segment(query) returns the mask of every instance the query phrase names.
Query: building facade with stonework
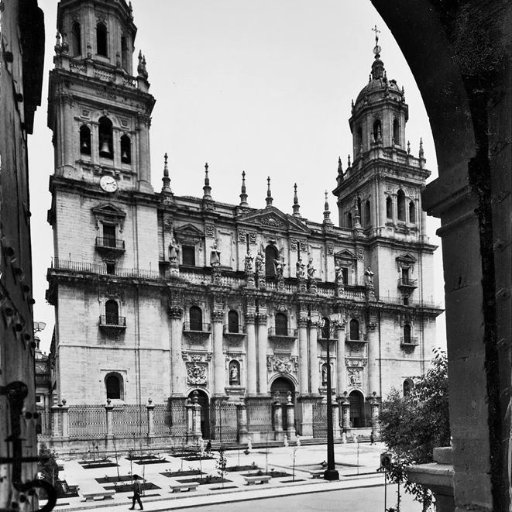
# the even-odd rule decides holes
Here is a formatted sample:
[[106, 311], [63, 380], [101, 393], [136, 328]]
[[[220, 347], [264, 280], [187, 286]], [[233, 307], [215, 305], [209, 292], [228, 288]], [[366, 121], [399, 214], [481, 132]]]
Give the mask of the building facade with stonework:
[[49, 183], [53, 198], [48, 217], [54, 231], [55, 258], [48, 272], [48, 297], [57, 315], [51, 354], [54, 396], [47, 434], [56, 446], [102, 439], [143, 439], [154, 444], [177, 438], [197, 441], [199, 437], [242, 442], [280, 439], [285, 435], [325, 437], [328, 354], [332, 372], [336, 436], [344, 429], [374, 426], [380, 400], [394, 387], [407, 392], [414, 377], [426, 371], [435, 339], [435, 318], [441, 311], [433, 303], [433, 246], [428, 241], [420, 194], [429, 175], [421, 146], [418, 158], [412, 155], [404, 133], [409, 111], [402, 90], [393, 79], [388, 81], [377, 45], [370, 79], [352, 107], [353, 160], [344, 171], [339, 162], [334, 193], [338, 210], [338, 226], [332, 221], [327, 196], [322, 221], [314, 222], [302, 217], [296, 192], [290, 214], [273, 207], [270, 178], [264, 207], [249, 204], [243, 174], [238, 204], [217, 202], [206, 167], [202, 197], [175, 196], [165, 160], [161, 191], [153, 190], [149, 157], [150, 119], [155, 100], [150, 94], [145, 58], [140, 53], [135, 77], [131, 66], [136, 30], [131, 9], [123, 0], [61, 0], [58, 9], [58, 41], [50, 83], [48, 123], [54, 133], [55, 171]]

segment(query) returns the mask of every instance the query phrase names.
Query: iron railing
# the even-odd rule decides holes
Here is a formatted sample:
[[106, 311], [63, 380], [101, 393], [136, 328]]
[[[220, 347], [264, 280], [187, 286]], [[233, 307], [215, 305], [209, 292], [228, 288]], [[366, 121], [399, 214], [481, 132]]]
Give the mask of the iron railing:
[[199, 323], [184, 322], [183, 325], [183, 330], [185, 331], [210, 333], [211, 331], [211, 324], [209, 323], [203, 323], [199, 324]]
[[100, 326], [105, 327], [109, 327], [126, 328], [126, 317], [122, 317], [117, 315], [100, 315]]
[[111, 249], [121, 251], [125, 251], [125, 241], [117, 239], [113, 237], [96, 237], [96, 247], [103, 249]]

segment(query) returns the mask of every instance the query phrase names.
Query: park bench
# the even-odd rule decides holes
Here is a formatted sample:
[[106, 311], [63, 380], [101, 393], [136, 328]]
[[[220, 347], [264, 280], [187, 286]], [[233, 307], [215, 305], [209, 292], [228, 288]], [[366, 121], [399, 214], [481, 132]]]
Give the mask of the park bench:
[[81, 492], [82, 500], [80, 501], [100, 501], [106, 499], [112, 499], [115, 494], [115, 490], [97, 490], [93, 491], [87, 491]]
[[256, 483], [262, 484], [270, 482], [271, 476], [267, 475], [252, 475], [250, 476], [244, 476], [247, 485], [258, 484]]
[[198, 489], [197, 488], [199, 484], [198, 482], [188, 482], [186, 483], [176, 483], [170, 484], [171, 490], [171, 492], [194, 491]]
[[311, 475], [313, 479], [318, 479], [323, 478], [323, 477], [325, 473], [325, 469], [319, 469], [315, 470], [310, 470], [309, 472]]

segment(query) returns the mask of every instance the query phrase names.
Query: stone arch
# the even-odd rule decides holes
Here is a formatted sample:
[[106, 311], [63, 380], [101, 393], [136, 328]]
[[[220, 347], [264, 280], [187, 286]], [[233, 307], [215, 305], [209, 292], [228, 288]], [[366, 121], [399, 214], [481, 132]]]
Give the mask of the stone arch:
[[350, 419], [351, 425], [355, 428], [364, 427], [366, 422], [365, 419], [365, 401], [364, 396], [362, 392], [358, 390], [354, 390], [349, 393], [350, 409]]
[[195, 388], [190, 390], [188, 394], [188, 398], [192, 400], [194, 393], [197, 393], [198, 403], [201, 407], [201, 432], [203, 438], [209, 439], [211, 435], [210, 418], [210, 397], [208, 393], [205, 389], [199, 388]]

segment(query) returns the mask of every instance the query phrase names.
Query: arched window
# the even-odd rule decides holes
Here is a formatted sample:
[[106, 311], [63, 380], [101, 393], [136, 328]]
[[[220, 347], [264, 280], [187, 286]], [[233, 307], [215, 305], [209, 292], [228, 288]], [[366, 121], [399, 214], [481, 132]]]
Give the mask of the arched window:
[[352, 319], [350, 322], [350, 327], [349, 332], [350, 336], [350, 340], [358, 340], [360, 339], [359, 328], [359, 323], [356, 319]]
[[392, 198], [388, 196], [386, 199], [386, 216], [388, 219], [392, 219], [393, 217], [393, 209]]
[[75, 21], [72, 26], [72, 31], [71, 29], [72, 37], [72, 55], [75, 56], [80, 56], [82, 52], [81, 49], [81, 28], [80, 23], [79, 23]]
[[371, 225], [371, 206], [369, 198], [365, 203], [365, 216], [364, 214], [365, 220], [364, 218], [366, 227]]
[[197, 306], [192, 306], [189, 311], [189, 315], [190, 329], [192, 331], [201, 331], [203, 330], [202, 321], [202, 313], [201, 309]]
[[112, 122], [108, 118], [104, 116], [99, 119], [99, 155], [104, 158], [113, 159], [113, 126]]
[[238, 312], [234, 310], [230, 310], [228, 313], [228, 332], [231, 333], [239, 333], [239, 317]]
[[121, 138], [121, 159], [122, 163], [130, 164], [131, 162], [131, 141], [129, 136], [125, 135], [124, 134]]
[[107, 399], [123, 399], [123, 384], [121, 375], [117, 373], [111, 373], [106, 376], [105, 381]]
[[404, 344], [409, 344], [412, 342], [411, 333], [411, 325], [409, 324], [405, 324], [403, 328], [404, 342]]
[[400, 221], [404, 221], [406, 220], [405, 215], [405, 196], [404, 192], [400, 189], [397, 194], [397, 206], [398, 220]]
[[400, 143], [400, 130], [399, 123], [398, 119], [395, 118], [393, 122], [393, 142], [395, 145], [399, 145]]
[[362, 216], [362, 203], [360, 197], [358, 197], [357, 200], [357, 209], [360, 220]]
[[382, 141], [382, 134], [381, 121], [377, 119], [374, 123], [373, 126], [373, 139], [375, 143], [381, 143]]
[[321, 330], [321, 338], [324, 339], [329, 339], [330, 337], [330, 331], [331, 323], [329, 318], [325, 317], [321, 320], [323, 320], [323, 322]]
[[106, 301], [105, 306], [105, 310], [106, 324], [111, 325], [119, 325], [119, 308], [118, 304], [115, 300], [111, 299]]
[[361, 126], [360, 128], [359, 126], [357, 130], [356, 145], [356, 153], [360, 153], [362, 150], [363, 138], [363, 134]]
[[101, 56], [108, 57], [107, 33], [107, 28], [105, 24], [101, 22], [98, 23], [96, 28], [97, 44], [97, 54]]
[[81, 154], [87, 155], [91, 155], [91, 132], [88, 126], [82, 125], [80, 128], [80, 150]]
[[275, 277], [276, 275], [275, 261], [279, 259], [279, 254], [277, 248], [272, 245], [268, 245], [265, 250], [265, 265], [266, 277]]
[[412, 223], [416, 223], [416, 214], [415, 205], [413, 201], [412, 200], [409, 204], [409, 222]]
[[237, 360], [232, 360], [229, 364], [229, 384], [232, 385], [239, 385], [240, 383], [240, 364]]
[[287, 316], [285, 313], [279, 312], [275, 315], [275, 333], [276, 335], [280, 335], [287, 336], [288, 334], [288, 321]]
[[410, 379], [406, 379], [403, 383], [403, 393], [404, 397], [410, 395], [412, 390], [414, 386], [413, 381]]

